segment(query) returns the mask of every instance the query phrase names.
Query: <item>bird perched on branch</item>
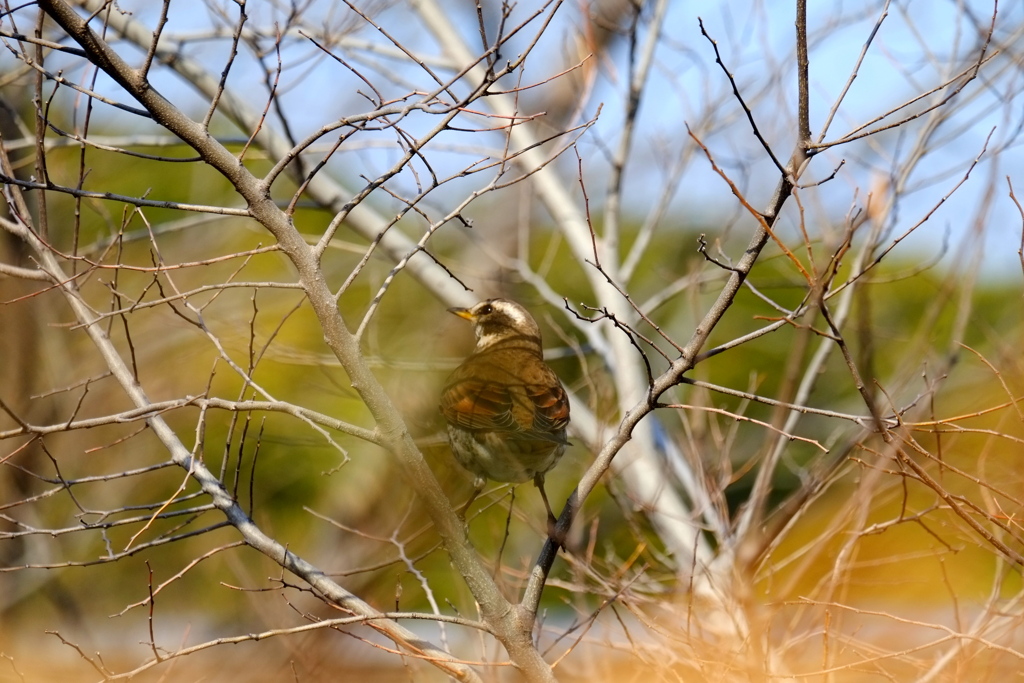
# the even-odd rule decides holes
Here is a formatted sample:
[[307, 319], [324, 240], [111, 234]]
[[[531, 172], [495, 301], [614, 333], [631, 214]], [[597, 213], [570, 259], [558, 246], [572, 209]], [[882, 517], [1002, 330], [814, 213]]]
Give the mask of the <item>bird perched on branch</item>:
[[566, 432], [570, 410], [567, 395], [555, 373], [543, 360], [540, 328], [528, 311], [517, 302], [495, 297], [469, 308], [450, 308], [450, 312], [472, 322], [476, 338], [475, 350], [449, 377], [441, 395], [440, 409], [448, 423], [449, 442], [456, 460], [474, 475], [478, 494], [487, 479], [503, 482], [518, 483], [533, 479], [541, 494], [548, 512], [550, 528], [555, 520], [544, 489], [544, 476], [560, 459], [567, 445]]

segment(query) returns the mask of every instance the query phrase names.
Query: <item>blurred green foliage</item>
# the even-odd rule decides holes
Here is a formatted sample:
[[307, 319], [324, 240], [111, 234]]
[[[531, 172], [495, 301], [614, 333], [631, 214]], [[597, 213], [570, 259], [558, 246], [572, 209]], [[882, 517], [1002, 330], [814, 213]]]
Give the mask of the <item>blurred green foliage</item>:
[[[275, 413], [238, 415], [211, 409], [202, 429], [202, 456], [268, 534], [338, 577], [343, 585], [381, 609], [430, 610], [429, 598], [416, 572], [428, 578], [434, 601], [472, 616], [473, 598], [448, 564], [426, 517], [388, 452], [337, 433], [328, 438], [293, 418]], [[253, 378], [271, 396], [365, 427], [374, 426], [337, 362], [329, 356], [316, 321], [298, 290], [261, 286], [200, 292], [110, 318], [110, 332], [137, 366], [140, 380], [153, 401], [206, 394], [237, 400], [254, 396], [228, 362], [254, 369]], [[94, 271], [79, 283], [97, 311], [136, 305], [225, 281], [293, 282], [286, 259], [273, 252], [168, 270], [156, 278], [153, 264], [188, 264], [272, 244], [254, 222], [233, 216], [205, 219], [164, 209], [129, 210], [114, 201], [83, 199], [77, 241], [73, 236], [74, 199], [47, 193], [52, 241], [64, 251], [139, 268]], [[946, 416], [1003, 401], [998, 377], [950, 338], [962, 308], [960, 286], [939, 269], [915, 273], [916, 255], [893, 256], [869, 274], [851, 317], [853, 352], [876, 377], [921, 375], [948, 354], [959, 355], [934, 402]], [[435, 400], [445, 376], [472, 346], [471, 331], [406, 274], [400, 274], [384, 295], [363, 337], [363, 346], [454, 504], [468, 497], [471, 481], [449, 454]], [[6, 607], [6, 620], [43, 623], [60, 612], [110, 614], [147, 597], [150, 566], [155, 586], [171, 578], [204, 553], [237, 539], [228, 528], [144, 551], [111, 565], [5, 575], [22, 597]], [[864, 542], [849, 592], [928, 602], [938, 581], [969, 588], [959, 596], [982, 596], [996, 555], [953, 525], [936, 530], [939, 513], [923, 524], [897, 524]], [[586, 502], [570, 540], [598, 574], [617, 577], [644, 568], [647, 591], [684, 594], [645, 519], [612, 478]], [[156, 598], [161, 620], [204, 614], [203, 630], [261, 628], [261, 618], [249, 608], [253, 590], [288, 581], [270, 560], [242, 547], [203, 560]], [[696, 252], [700, 233], [716, 238], [713, 226], [684, 225], [658, 231], [628, 290], [638, 304], [687, 275], [693, 282], [649, 313], [665, 333], [683, 345], [727, 275]], [[113, 513], [112, 519], [185, 509], [205, 502], [182, 470], [168, 467], [135, 477], [83, 483], [32, 508], [36, 524], [65, 527], [123, 506], [149, 506]], [[509, 487], [495, 487], [471, 508], [470, 536], [512, 596], [522, 585], [545, 533], [543, 510], [532, 485], [517, 488], [511, 514]], [[714, 473], [732, 477], [727, 499], [733, 509], [744, 501], [770, 433], [758, 425], [719, 415], [658, 413], [666, 434]], [[46, 437], [47, 453], [27, 451], [23, 467], [71, 479], [155, 465], [168, 459], [156, 440], [133, 424]], [[116, 187], [119, 192], [192, 203], [233, 205], [226, 182], [200, 165], [89, 154], [86, 189]], [[692, 376], [735, 389], [777, 396], [790, 363], [803, 361], [822, 341], [823, 319], [817, 315], [810, 333], [791, 325], [701, 363]], [[842, 532], [826, 537], [808, 564], [786, 562], [846, 511], [865, 467], [853, 463], [844, 480], [813, 504], [772, 557], [781, 569], [763, 574], [757, 587], [766, 602], [798, 597], [808, 582], [827, 573], [830, 557], [845, 542]], [[611, 425], [617, 418], [606, 369], [562, 311], [550, 307], [512, 272], [496, 272], [484, 297], [501, 294], [522, 300], [538, 315], [549, 350], [573, 341], [583, 356], [568, 352], [552, 361], [566, 385]], [[1013, 284], [985, 281], [974, 290], [965, 341], [998, 365], [1012, 354], [1020, 334], [1019, 293]], [[87, 562], [150, 540], [173, 527], [184, 533], [223, 521], [216, 511], [57, 538], [46, 553], [47, 562]], [[583, 315], [577, 303], [588, 303], [581, 270], [552, 229], [537, 225], [531, 234], [531, 263], [550, 263], [541, 275]], [[38, 351], [31, 362], [55, 365], [40, 376], [39, 394], [98, 375], [102, 369], [80, 329], [56, 329], [63, 361]], [[948, 461], [966, 466], [984, 453], [987, 475], [1020, 489], [1012, 447], [981, 433], [942, 436]], [[596, 607], [606, 596], [574, 563], [558, 562], [543, 607], [564, 616]], [[749, 283], [783, 306], [797, 306], [808, 288], [789, 260], [772, 245], [752, 273]], [[810, 396], [811, 405], [863, 415], [863, 406], [840, 355], [834, 352]], [[709, 348], [760, 328], [780, 313], [746, 288], [712, 335]], [[338, 305], [354, 330], [392, 268], [387, 260], [372, 258]], [[675, 400], [733, 411], [771, 422], [774, 408], [683, 386], [672, 393]], [[775, 478], [774, 501], [782, 500], [798, 486], [804, 467], [822, 454], [808, 443], [792, 443]], [[585, 444], [578, 441], [548, 479], [551, 499], [559, 507], [591, 460]], [[440, 234], [434, 254], [457, 273], [482, 238], [454, 225]], [[360, 263], [363, 242], [343, 230], [324, 262], [335, 287]], [[901, 479], [893, 475], [885, 497], [871, 502], [870, 517], [880, 522], [925, 503], [918, 489], [904, 497]], [[129, 406], [109, 377], [91, 386], [90, 407], [109, 413]], [[55, 181], [74, 186], [79, 153], [68, 148], [50, 155], [50, 172]], [[832, 446], [838, 433], [836, 421], [812, 416], [802, 419], [798, 434]], [[188, 406], [165, 415], [187, 446], [196, 443], [198, 408]], [[332, 217], [311, 206], [294, 214], [303, 232], [315, 238]], [[977, 418], [977, 426], [1024, 435], [1001, 413]], [[720, 246], [724, 254], [741, 254], [746, 238], [732, 235]], [[62, 305], [49, 295], [17, 304], [25, 308]], [[50, 489], [53, 483], [25, 481], [26, 496]], [[303, 609], [328, 615], [322, 604], [296, 596]], [[147, 154], [184, 155], [177, 148], [151, 148]], [[894, 584], [889, 578], [896, 562], [907, 580]], [[284, 198], [294, 187], [282, 180], [276, 196]], [[643, 344], [656, 370], [665, 362]], [[141, 622], [145, 606], [124, 617]], [[627, 226], [625, 243], [636, 237], [636, 226]], [[935, 545], [950, 553], [936, 563]], [[639, 331], [657, 341], [656, 331], [642, 326]], [[567, 589], [582, 583], [593, 593]]]

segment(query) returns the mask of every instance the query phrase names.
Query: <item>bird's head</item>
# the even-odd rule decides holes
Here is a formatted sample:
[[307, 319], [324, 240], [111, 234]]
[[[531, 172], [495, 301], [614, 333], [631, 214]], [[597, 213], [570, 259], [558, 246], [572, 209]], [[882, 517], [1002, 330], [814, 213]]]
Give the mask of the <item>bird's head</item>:
[[479, 303], [469, 308], [449, 308], [449, 312], [472, 322], [477, 341], [476, 346], [477, 351], [487, 348], [498, 342], [517, 338], [534, 343], [539, 347], [541, 343], [540, 329], [533, 317], [525, 308], [513, 301], [501, 298], [494, 298]]

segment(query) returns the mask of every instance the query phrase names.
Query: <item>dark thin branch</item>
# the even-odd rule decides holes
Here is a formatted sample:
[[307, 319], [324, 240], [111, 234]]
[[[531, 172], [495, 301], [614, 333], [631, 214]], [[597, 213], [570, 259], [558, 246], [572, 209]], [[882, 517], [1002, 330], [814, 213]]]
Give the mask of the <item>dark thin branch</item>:
[[[711, 38], [705, 29], [702, 18], [698, 17], [698, 22], [701, 33], [712, 45], [715, 55], [715, 61], [722, 69], [730, 83], [733, 93], [751, 126], [753, 134], [767, 153], [778, 170], [783, 173], [787, 173], [786, 169], [777, 158], [767, 142], [762, 135], [755, 121], [751, 110], [745, 101], [732, 74], [722, 60], [718, 47], [717, 41]], [[799, 5], [806, 0], [797, 0]]]

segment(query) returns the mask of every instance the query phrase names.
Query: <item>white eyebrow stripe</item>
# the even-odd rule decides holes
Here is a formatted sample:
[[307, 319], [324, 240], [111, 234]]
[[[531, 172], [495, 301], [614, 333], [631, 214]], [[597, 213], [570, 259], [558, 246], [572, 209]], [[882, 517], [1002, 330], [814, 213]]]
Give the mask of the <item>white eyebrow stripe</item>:
[[529, 325], [525, 313], [519, 306], [510, 304], [507, 302], [498, 302], [498, 305], [503, 312], [511, 318], [512, 318], [515, 323], [521, 326]]

